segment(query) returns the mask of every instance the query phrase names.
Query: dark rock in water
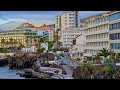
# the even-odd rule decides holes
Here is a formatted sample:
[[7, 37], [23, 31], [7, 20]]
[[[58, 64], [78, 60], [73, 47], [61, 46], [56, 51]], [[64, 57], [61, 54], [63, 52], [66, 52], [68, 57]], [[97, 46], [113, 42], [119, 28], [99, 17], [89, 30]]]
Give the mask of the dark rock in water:
[[48, 60], [51, 61], [49, 60], [54, 60], [54, 54], [48, 53], [49, 54], [45, 53], [41, 54], [43, 55], [38, 56], [38, 59], [37, 58], [36, 54], [21, 53], [18, 54], [18, 53], [12, 57], [9, 57], [8, 60], [8, 64], [12, 69], [13, 67], [20, 68], [29, 68], [33, 67], [35, 62], [38, 60], [40, 61], [41, 62], [41, 66], [45, 67], [48, 66], [48, 67], [51, 66], [47, 63], [44, 62]]
[[0, 60], [0, 66], [4, 66], [8, 64], [8, 62], [7, 58], [5, 59]]
[[25, 73], [20, 73], [20, 76], [27, 78], [36, 78], [35, 74], [34, 76], [34, 71], [31, 69], [25, 69]]
[[12, 67], [19, 68], [30, 68], [34, 65], [33, 64], [37, 59], [36, 55], [26, 54], [18, 54], [12, 57], [9, 57], [8, 60], [8, 64], [10, 68], [14, 68]]

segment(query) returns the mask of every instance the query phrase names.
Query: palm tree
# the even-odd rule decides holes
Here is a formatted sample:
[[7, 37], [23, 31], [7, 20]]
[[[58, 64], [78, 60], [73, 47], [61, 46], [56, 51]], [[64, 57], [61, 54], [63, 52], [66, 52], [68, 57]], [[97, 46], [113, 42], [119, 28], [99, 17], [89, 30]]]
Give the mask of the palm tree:
[[21, 42], [20, 45], [16, 48], [19, 50], [20, 50], [24, 47], [25, 47]]
[[54, 31], [54, 43], [56, 43], [57, 49], [58, 50], [60, 50], [60, 47], [61, 43], [59, 41], [59, 33], [60, 29], [57, 29], [55, 33]]
[[5, 43], [5, 39], [2, 39], [1, 42], [3, 45]]
[[6, 58], [7, 56], [7, 54], [5, 54], [9, 51], [5, 48], [3, 48], [2, 51], [5, 55]]
[[13, 38], [10, 38], [10, 43], [14, 42], [13, 41]]
[[47, 41], [46, 37], [42, 37], [44, 38], [40, 37], [38, 43], [40, 44], [38, 45], [40, 48], [41, 43], [45, 43]]
[[111, 53], [111, 52], [105, 48], [102, 49], [104, 50], [99, 50], [101, 51], [97, 54], [100, 56], [103, 56], [105, 61], [109, 55], [110, 57]]
[[52, 50], [53, 42], [54, 41], [48, 41], [48, 50], [51, 51]]

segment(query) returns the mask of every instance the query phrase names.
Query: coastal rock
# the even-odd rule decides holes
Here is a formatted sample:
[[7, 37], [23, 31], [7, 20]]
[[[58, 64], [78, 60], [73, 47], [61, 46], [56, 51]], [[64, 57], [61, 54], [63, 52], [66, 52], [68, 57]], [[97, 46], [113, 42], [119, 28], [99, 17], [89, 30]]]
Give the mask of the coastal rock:
[[62, 74], [65, 74], [66, 75], [65, 69], [61, 66], [56, 64], [51, 64], [50, 67], [53, 68], [58, 68], [62, 69]]
[[54, 60], [54, 54], [48, 53], [43, 53], [42, 55], [38, 56], [38, 59], [36, 55], [37, 54], [23, 53], [17, 53], [17, 54], [13, 56], [8, 58], [8, 64], [10, 67], [11, 68], [29, 68], [37, 66], [36, 65], [35, 61], [36, 63], [36, 61], [40, 61], [41, 66], [45, 66], [43, 67], [48, 66], [49, 68], [49, 64], [44, 62], [47, 61]]
[[5, 59], [1, 59], [0, 62], [0, 66], [4, 66], [8, 64], [8, 61], [6, 57]]

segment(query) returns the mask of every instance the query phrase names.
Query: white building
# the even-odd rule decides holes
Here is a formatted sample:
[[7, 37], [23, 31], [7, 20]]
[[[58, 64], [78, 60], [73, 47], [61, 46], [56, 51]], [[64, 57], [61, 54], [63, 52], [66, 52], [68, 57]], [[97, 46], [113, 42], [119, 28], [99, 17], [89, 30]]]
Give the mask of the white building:
[[110, 39], [110, 44], [111, 50], [118, 54], [119, 58], [120, 56], [120, 11], [114, 11], [109, 14], [110, 24], [110, 29], [109, 33]]
[[66, 48], [70, 48], [73, 43], [73, 38], [74, 38], [84, 33], [84, 30], [64, 30], [60, 31], [62, 32], [62, 46]]
[[80, 22], [79, 11], [63, 11], [60, 15], [56, 16], [55, 23], [55, 30], [58, 30], [59, 28], [60, 32], [59, 39], [60, 37], [59, 41], [62, 42], [63, 42], [62, 39], [61, 35], [62, 37], [62, 30], [74, 30], [74, 28], [79, 28], [80, 26]]
[[86, 46], [85, 48], [86, 54], [83, 55], [88, 57], [94, 55], [96, 55], [99, 51], [100, 50], [104, 49], [102, 48], [108, 48], [106, 49], [110, 48], [109, 41], [109, 33], [108, 35], [109, 29], [109, 19], [108, 15], [110, 14], [106, 13], [105, 14], [101, 14], [91, 17], [87, 18], [86, 21], [85, 33], [86, 37]]
[[36, 28], [32, 29], [36, 31], [37, 31], [38, 36], [45, 37], [46, 37], [48, 41], [53, 41], [54, 37], [53, 39], [54, 33], [54, 27], [50, 26], [51, 25], [46, 25], [44, 24], [43, 26]]
[[55, 25], [55, 29], [67, 30], [65, 29], [69, 28], [79, 28], [80, 26], [80, 21], [79, 12], [77, 11], [62, 11], [64, 12], [60, 15], [56, 17], [55, 22], [56, 22]]
[[86, 38], [85, 34], [82, 34], [77, 37], [73, 39], [73, 45], [69, 51], [70, 52], [70, 56], [73, 58], [79, 58], [83, 57], [84, 51], [85, 53], [85, 49], [86, 41], [85, 43]]
[[36, 46], [33, 46], [31, 47], [22, 48], [21, 50], [23, 52], [36, 52], [37, 49]]

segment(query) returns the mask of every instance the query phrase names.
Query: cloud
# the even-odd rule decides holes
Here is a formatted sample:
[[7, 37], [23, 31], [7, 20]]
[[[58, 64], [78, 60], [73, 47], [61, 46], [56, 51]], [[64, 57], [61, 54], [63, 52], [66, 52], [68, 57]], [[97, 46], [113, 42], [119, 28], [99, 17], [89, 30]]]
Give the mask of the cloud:
[[79, 13], [82, 18], [84, 18], [94, 15], [107, 12], [109, 11], [80, 11]]

